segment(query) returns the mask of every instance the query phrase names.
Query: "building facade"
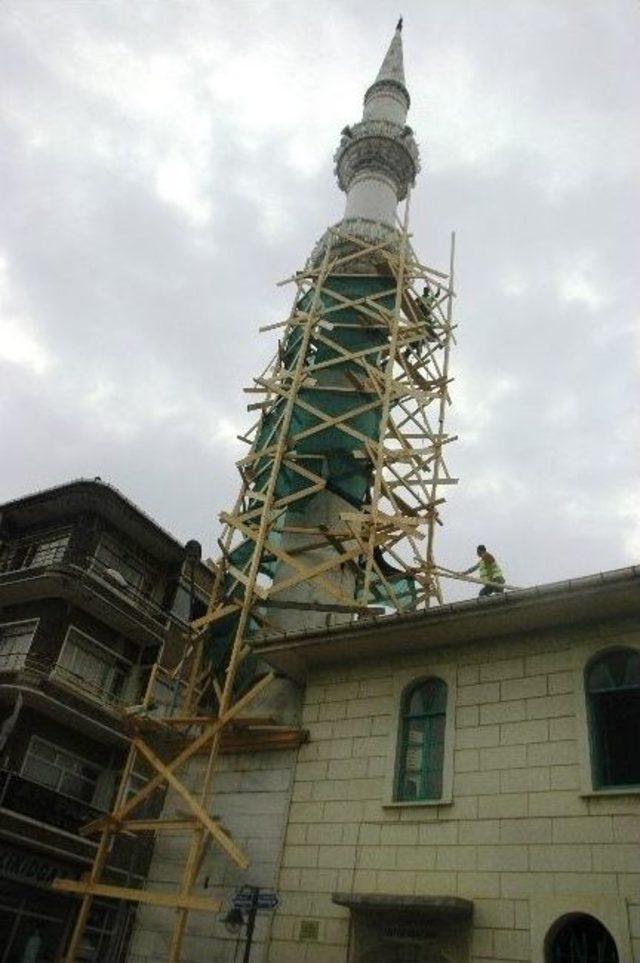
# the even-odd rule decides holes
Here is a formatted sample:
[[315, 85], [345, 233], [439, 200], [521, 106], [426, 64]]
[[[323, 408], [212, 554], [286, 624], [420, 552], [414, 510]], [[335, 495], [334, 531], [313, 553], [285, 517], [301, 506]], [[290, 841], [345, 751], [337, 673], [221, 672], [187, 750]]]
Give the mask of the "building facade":
[[452, 605], [411, 616], [402, 616], [265, 643], [259, 651], [270, 663], [305, 684], [303, 718], [311, 739], [299, 749], [279, 885], [279, 899], [269, 957], [270, 963], [401, 963], [479, 963], [484, 960], [541, 963], [629, 963], [640, 958], [640, 630], [637, 614], [640, 571], [636, 568]]
[[[80, 828], [109, 810], [129, 743], [120, 712], [124, 706], [135, 704], [164, 642], [178, 644], [191, 614], [190, 579], [186, 578], [184, 548], [117, 491], [99, 480], [74, 482], [2, 505], [0, 560], [0, 961], [7, 963], [60, 960], [76, 913], [75, 898], [49, 890], [54, 877], [77, 878], [90, 868], [96, 844], [79, 833]], [[84, 937], [81, 960], [114, 963], [122, 959], [132, 923], [131, 906], [96, 899]], [[109, 859], [110, 880], [138, 887], [146, 877], [151, 853], [152, 836], [117, 839]], [[155, 815], [163, 805], [161, 793], [147, 801], [147, 815]], [[198, 583], [206, 582], [207, 572], [201, 564], [197, 574]], [[206, 595], [203, 584], [195, 594]]]
[[[216, 845], [206, 847], [197, 875], [196, 890], [197, 894], [221, 897], [223, 903], [221, 913], [194, 912], [190, 915], [179, 958], [186, 963], [234, 963], [243, 957], [247, 927], [227, 925], [226, 920], [242, 887], [251, 886], [271, 894], [277, 890], [285, 834], [292, 796], [297, 749], [288, 748], [255, 750], [255, 736], [240, 752], [224, 746], [214, 776], [215, 799], [206, 798], [207, 808], [248, 857], [251, 865], [246, 870], [236, 867]], [[159, 963], [169, 957], [176, 912], [147, 905], [139, 905], [126, 963]], [[277, 723], [285, 727], [297, 725], [300, 715], [301, 686], [283, 674], [276, 678], [251, 705], [250, 715]], [[163, 834], [156, 837], [149, 874], [150, 879], [161, 882], [168, 891], [178, 889], [185, 873], [185, 836]], [[257, 915], [251, 941], [251, 963], [266, 963], [274, 912], [262, 909]], [[200, 791], [207, 766], [206, 754], [190, 761], [184, 783], [194, 794]], [[184, 815], [184, 802], [176, 792], [168, 790], [162, 815], [165, 820]]]
[[[252, 861], [246, 873], [234, 868], [211, 846], [198, 873], [199, 892], [210, 888], [231, 908], [234, 891], [244, 884], [277, 889], [278, 907], [261, 913], [250, 958], [253, 963], [503, 963], [629, 963], [640, 956], [640, 627], [636, 616], [640, 573], [635, 569], [415, 612], [353, 621], [353, 607], [326, 604], [337, 590], [358, 599], [357, 556], [321, 588], [295, 575], [290, 561], [274, 565], [273, 586], [285, 585], [279, 606], [267, 611], [271, 625], [287, 635], [251, 640], [256, 654], [285, 678], [258, 708], [284, 721], [295, 719], [302, 698], [301, 719], [310, 739], [295, 752], [228, 755], [215, 776], [216, 794], [210, 808]], [[410, 100], [404, 76], [400, 21], [377, 78], [365, 94], [362, 121], [344, 129], [335, 159], [338, 182], [348, 197], [340, 229], [353, 273], [380, 280], [373, 247], [396, 242], [397, 207], [414, 181], [419, 167], [417, 147], [406, 121]], [[300, 557], [311, 548], [328, 572], [343, 550], [341, 520], [355, 510], [328, 465], [316, 493], [283, 523], [282, 547]], [[182, 963], [236, 960], [240, 948], [218, 915], [193, 913], [182, 946]], [[129, 962], [149, 963], [169, 958], [173, 919], [158, 909], [139, 911]], [[184, 846], [169, 840], [155, 850], [152, 873], [174, 891], [184, 877]], [[366, 513], [372, 475], [362, 474], [367, 450], [355, 452], [343, 445], [355, 463], [336, 462], [343, 474], [364, 479], [357, 511]], [[329, 375], [322, 360], [308, 385], [318, 390], [351, 392], [354, 372]], [[391, 496], [392, 517], [432, 518], [436, 503], [407, 506]], [[316, 272], [329, 254], [333, 228], [322, 236], [307, 265]], [[314, 522], [321, 522], [334, 541], [318, 550], [308, 536]], [[203, 769], [191, 764], [188, 777], [194, 789], [202, 784]], [[394, 570], [379, 551], [371, 560], [383, 574]], [[237, 571], [253, 557], [243, 547], [232, 560]], [[165, 817], [179, 812], [180, 801], [169, 796]], [[281, 447], [293, 456], [295, 446], [286, 436]], [[289, 369], [278, 387], [287, 398]], [[326, 319], [325, 331], [333, 331], [336, 314]], [[436, 382], [424, 382], [424, 402]], [[371, 439], [358, 432], [365, 450]]]
[[[215, 846], [186, 848], [179, 834], [185, 793], [156, 794], [136, 816], [163, 816], [178, 832], [164, 835], [116, 836], [106, 879], [138, 888], [147, 880], [172, 898], [192, 892], [223, 898], [223, 913], [193, 911], [180, 937], [180, 963], [230, 963], [237, 960], [246, 931], [226, 914], [242, 886], [277, 891], [277, 908], [259, 912], [250, 957], [252, 963], [625, 963], [640, 959], [640, 570], [633, 569], [407, 613], [396, 597], [396, 615], [368, 613], [373, 568], [383, 581], [398, 575], [372, 535], [367, 536], [368, 567], [360, 590], [362, 544], [344, 554], [343, 517], [368, 515], [374, 475], [366, 463], [374, 432], [355, 431], [364, 449], [343, 446], [341, 459], [328, 460], [308, 502], [287, 511], [281, 533], [288, 564], [274, 551], [263, 573], [283, 595], [259, 614], [279, 635], [251, 637], [254, 654], [279, 676], [250, 708], [259, 725], [305, 725], [310, 739], [298, 748], [259, 751], [235, 733], [215, 771], [215, 794], [201, 803], [251, 861], [248, 871], [236, 869]], [[47, 888], [53, 876], [79, 877], [90, 865], [95, 848], [78, 830], [109, 808], [129, 741], [122, 711], [137, 704], [153, 663], [176, 666], [186, 623], [199, 613], [185, 576], [184, 549], [123, 497], [98, 481], [75, 483], [4, 506], [0, 585], [0, 762], [0, 963], [59, 960], [74, 918], [74, 901]], [[342, 131], [335, 169], [347, 199], [343, 221], [350, 294], [360, 291], [350, 275], [381, 281], [375, 248], [397, 244], [396, 211], [418, 172], [418, 151], [406, 119], [410, 101], [404, 78], [400, 21], [378, 76], [365, 94], [362, 121]], [[176, 906], [120, 904], [94, 898], [79, 959], [101, 963], [153, 963], [176, 958]], [[348, 395], [355, 390], [351, 356], [344, 370], [327, 374], [328, 359], [304, 389]], [[232, 602], [258, 572], [251, 552], [242, 544], [228, 553], [234, 570], [226, 592]], [[400, 502], [389, 485], [390, 522], [433, 522], [436, 490], [416, 507]], [[428, 341], [435, 341], [428, 282], [421, 297], [395, 299]], [[294, 574], [304, 552], [316, 553], [318, 571], [338, 569], [322, 590]], [[208, 784], [207, 758], [190, 758], [182, 788], [195, 793]], [[323, 235], [307, 264], [316, 272], [331, 252], [333, 228]], [[274, 514], [262, 478], [256, 490], [267, 523]], [[307, 542], [314, 519], [324, 527], [322, 548]], [[323, 327], [364, 328], [362, 319], [339, 322], [333, 314]], [[320, 460], [335, 453], [326, 438], [309, 453]], [[384, 411], [403, 390], [390, 376]], [[358, 498], [345, 495], [344, 478], [359, 478]], [[425, 405], [436, 382], [425, 382], [416, 397]], [[357, 300], [365, 303], [376, 285], [367, 279]], [[374, 394], [375, 379], [364, 385], [356, 381], [355, 392]], [[201, 610], [207, 593], [207, 572], [201, 567]], [[409, 340], [397, 363], [411, 368]], [[347, 593], [349, 605], [330, 603], [336, 593]], [[317, 424], [299, 432], [319, 441]], [[275, 449], [292, 450], [287, 432]], [[279, 387], [287, 398], [289, 367]], [[407, 445], [398, 461], [414, 457]]]

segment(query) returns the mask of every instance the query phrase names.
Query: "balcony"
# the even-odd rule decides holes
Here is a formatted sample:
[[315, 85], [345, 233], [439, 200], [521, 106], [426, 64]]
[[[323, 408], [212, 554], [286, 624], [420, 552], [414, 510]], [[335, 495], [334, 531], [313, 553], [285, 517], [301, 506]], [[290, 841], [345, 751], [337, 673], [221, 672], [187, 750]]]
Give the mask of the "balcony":
[[72, 834], [78, 834], [79, 828], [103, 815], [101, 811], [84, 802], [59, 793], [39, 783], [35, 782], [7, 769], [0, 769], [0, 807]]
[[153, 584], [152, 577], [141, 577], [137, 586], [124, 573], [131, 571], [123, 557], [120, 571], [117, 557], [112, 551], [109, 565], [92, 555], [68, 547], [67, 540], [60, 539], [46, 544], [5, 546], [5, 555], [0, 560], [0, 592], [7, 603], [32, 597], [45, 591], [56, 590], [72, 599], [79, 597], [102, 618], [109, 612], [112, 617], [117, 614], [122, 618], [132, 618], [139, 624], [146, 624], [156, 638], [169, 626], [183, 632], [188, 623], [176, 612], [171, 612], [157, 601], [152, 594], [158, 586]]
[[[87, 699], [103, 708], [117, 712], [126, 706], [137, 701], [135, 696], [127, 699], [114, 693], [109, 689], [101, 687], [96, 681], [83, 677], [56, 661], [23, 651], [10, 651], [0, 654], [0, 676], [6, 673], [18, 673], [27, 677], [30, 681], [39, 683], [47, 681], [56, 685], [64, 690], [85, 700]], [[145, 681], [141, 676], [140, 691], [142, 691]]]
[[[44, 829], [44, 835], [31, 825], [22, 832], [32, 841], [37, 840], [44, 844], [55, 845], [56, 849], [65, 849], [72, 855], [86, 859], [92, 857], [93, 842], [79, 835], [79, 828], [105, 815], [104, 811], [98, 809], [80, 800], [72, 798], [5, 768], [0, 768], [0, 812], [35, 821]], [[144, 875], [147, 870], [153, 846], [153, 837], [151, 833], [134, 837], [117, 837], [113, 840], [108, 867], [135, 876]], [[136, 810], [136, 817], [153, 818], [159, 814], [162, 806], [162, 793], [156, 793]], [[75, 836], [76, 840], [66, 840], [56, 830]], [[56, 832], [56, 838], [51, 840], [50, 831]], [[45, 837], [48, 829], [50, 838]]]

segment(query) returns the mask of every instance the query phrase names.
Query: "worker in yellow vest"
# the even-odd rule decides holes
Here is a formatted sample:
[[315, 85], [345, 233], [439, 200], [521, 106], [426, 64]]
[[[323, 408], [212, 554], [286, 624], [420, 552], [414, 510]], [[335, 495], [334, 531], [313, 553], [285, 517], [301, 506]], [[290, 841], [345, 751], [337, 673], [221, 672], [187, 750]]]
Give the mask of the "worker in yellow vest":
[[475, 565], [462, 572], [463, 575], [470, 574], [477, 570], [479, 578], [486, 583], [497, 583], [495, 584], [485, 584], [479, 593], [479, 596], [487, 596], [494, 593], [504, 592], [504, 587], [505, 579], [494, 556], [488, 552], [486, 546], [482, 545], [477, 545], [477, 553], [479, 560]]

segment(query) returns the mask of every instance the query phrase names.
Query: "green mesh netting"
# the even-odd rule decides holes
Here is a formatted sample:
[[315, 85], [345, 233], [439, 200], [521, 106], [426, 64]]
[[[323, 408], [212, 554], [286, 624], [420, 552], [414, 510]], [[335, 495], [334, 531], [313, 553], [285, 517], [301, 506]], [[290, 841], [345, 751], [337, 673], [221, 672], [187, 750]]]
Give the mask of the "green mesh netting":
[[[291, 444], [287, 464], [281, 467], [275, 485], [275, 500], [309, 489], [313, 482], [295, 469], [295, 464], [323, 478], [326, 489], [340, 496], [357, 509], [361, 509], [369, 496], [373, 469], [366, 447], [366, 440], [378, 440], [382, 404], [378, 395], [360, 388], [365, 376], [363, 370], [356, 362], [341, 358], [341, 348], [351, 353], [364, 352], [363, 358], [373, 367], [379, 367], [388, 341], [388, 327], [379, 308], [393, 310], [396, 294], [395, 281], [388, 277], [340, 276], [328, 277], [318, 296], [322, 311], [307, 348], [304, 366], [330, 364], [311, 373], [315, 384], [307, 383], [299, 390], [288, 431]], [[220, 677], [225, 666], [237, 622], [237, 615], [212, 625], [207, 642], [207, 649], [213, 672]], [[281, 399], [262, 417], [253, 450], [259, 454], [277, 443], [286, 400]], [[379, 551], [376, 562], [392, 585], [400, 607], [415, 607], [416, 589], [413, 580], [386, 563]], [[298, 363], [303, 341], [303, 325], [296, 325], [281, 346], [281, 357], [285, 368], [292, 373]], [[267, 488], [273, 457], [268, 451], [254, 462], [251, 489], [259, 494]], [[362, 599], [362, 579], [355, 596], [359, 602], [391, 604], [381, 579], [373, 573], [367, 600]], [[254, 543], [246, 539], [230, 553], [230, 564], [245, 574], [250, 566]], [[224, 594], [228, 601], [243, 599], [244, 585], [229, 573], [224, 586]], [[292, 515], [312, 514], [314, 493], [297, 500], [289, 511]], [[272, 578], [277, 564], [272, 554], [264, 553], [258, 571]], [[310, 291], [300, 298], [298, 311], [308, 312], [313, 309], [316, 292]], [[343, 304], [340, 297], [352, 300], [376, 298], [361, 307]], [[323, 415], [341, 418], [336, 426], [321, 427]], [[356, 435], [340, 429], [340, 423], [354, 430]], [[257, 508], [259, 501], [252, 502], [249, 491], [249, 504]]]

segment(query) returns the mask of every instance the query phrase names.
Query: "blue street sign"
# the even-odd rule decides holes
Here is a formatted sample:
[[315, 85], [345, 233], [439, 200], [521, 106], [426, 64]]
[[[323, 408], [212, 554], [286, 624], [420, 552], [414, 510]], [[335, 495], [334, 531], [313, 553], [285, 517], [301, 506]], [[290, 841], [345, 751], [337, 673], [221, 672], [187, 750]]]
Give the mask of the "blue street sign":
[[246, 910], [251, 909], [254, 905], [260, 909], [270, 909], [274, 908], [278, 905], [279, 901], [278, 897], [275, 892], [268, 891], [258, 893], [254, 904], [254, 898], [252, 893], [242, 892], [237, 893], [233, 898], [233, 906], [237, 908]]
[[279, 900], [276, 894], [265, 894], [264, 896], [260, 895], [258, 902], [258, 907], [267, 909], [274, 908], [279, 904]]

